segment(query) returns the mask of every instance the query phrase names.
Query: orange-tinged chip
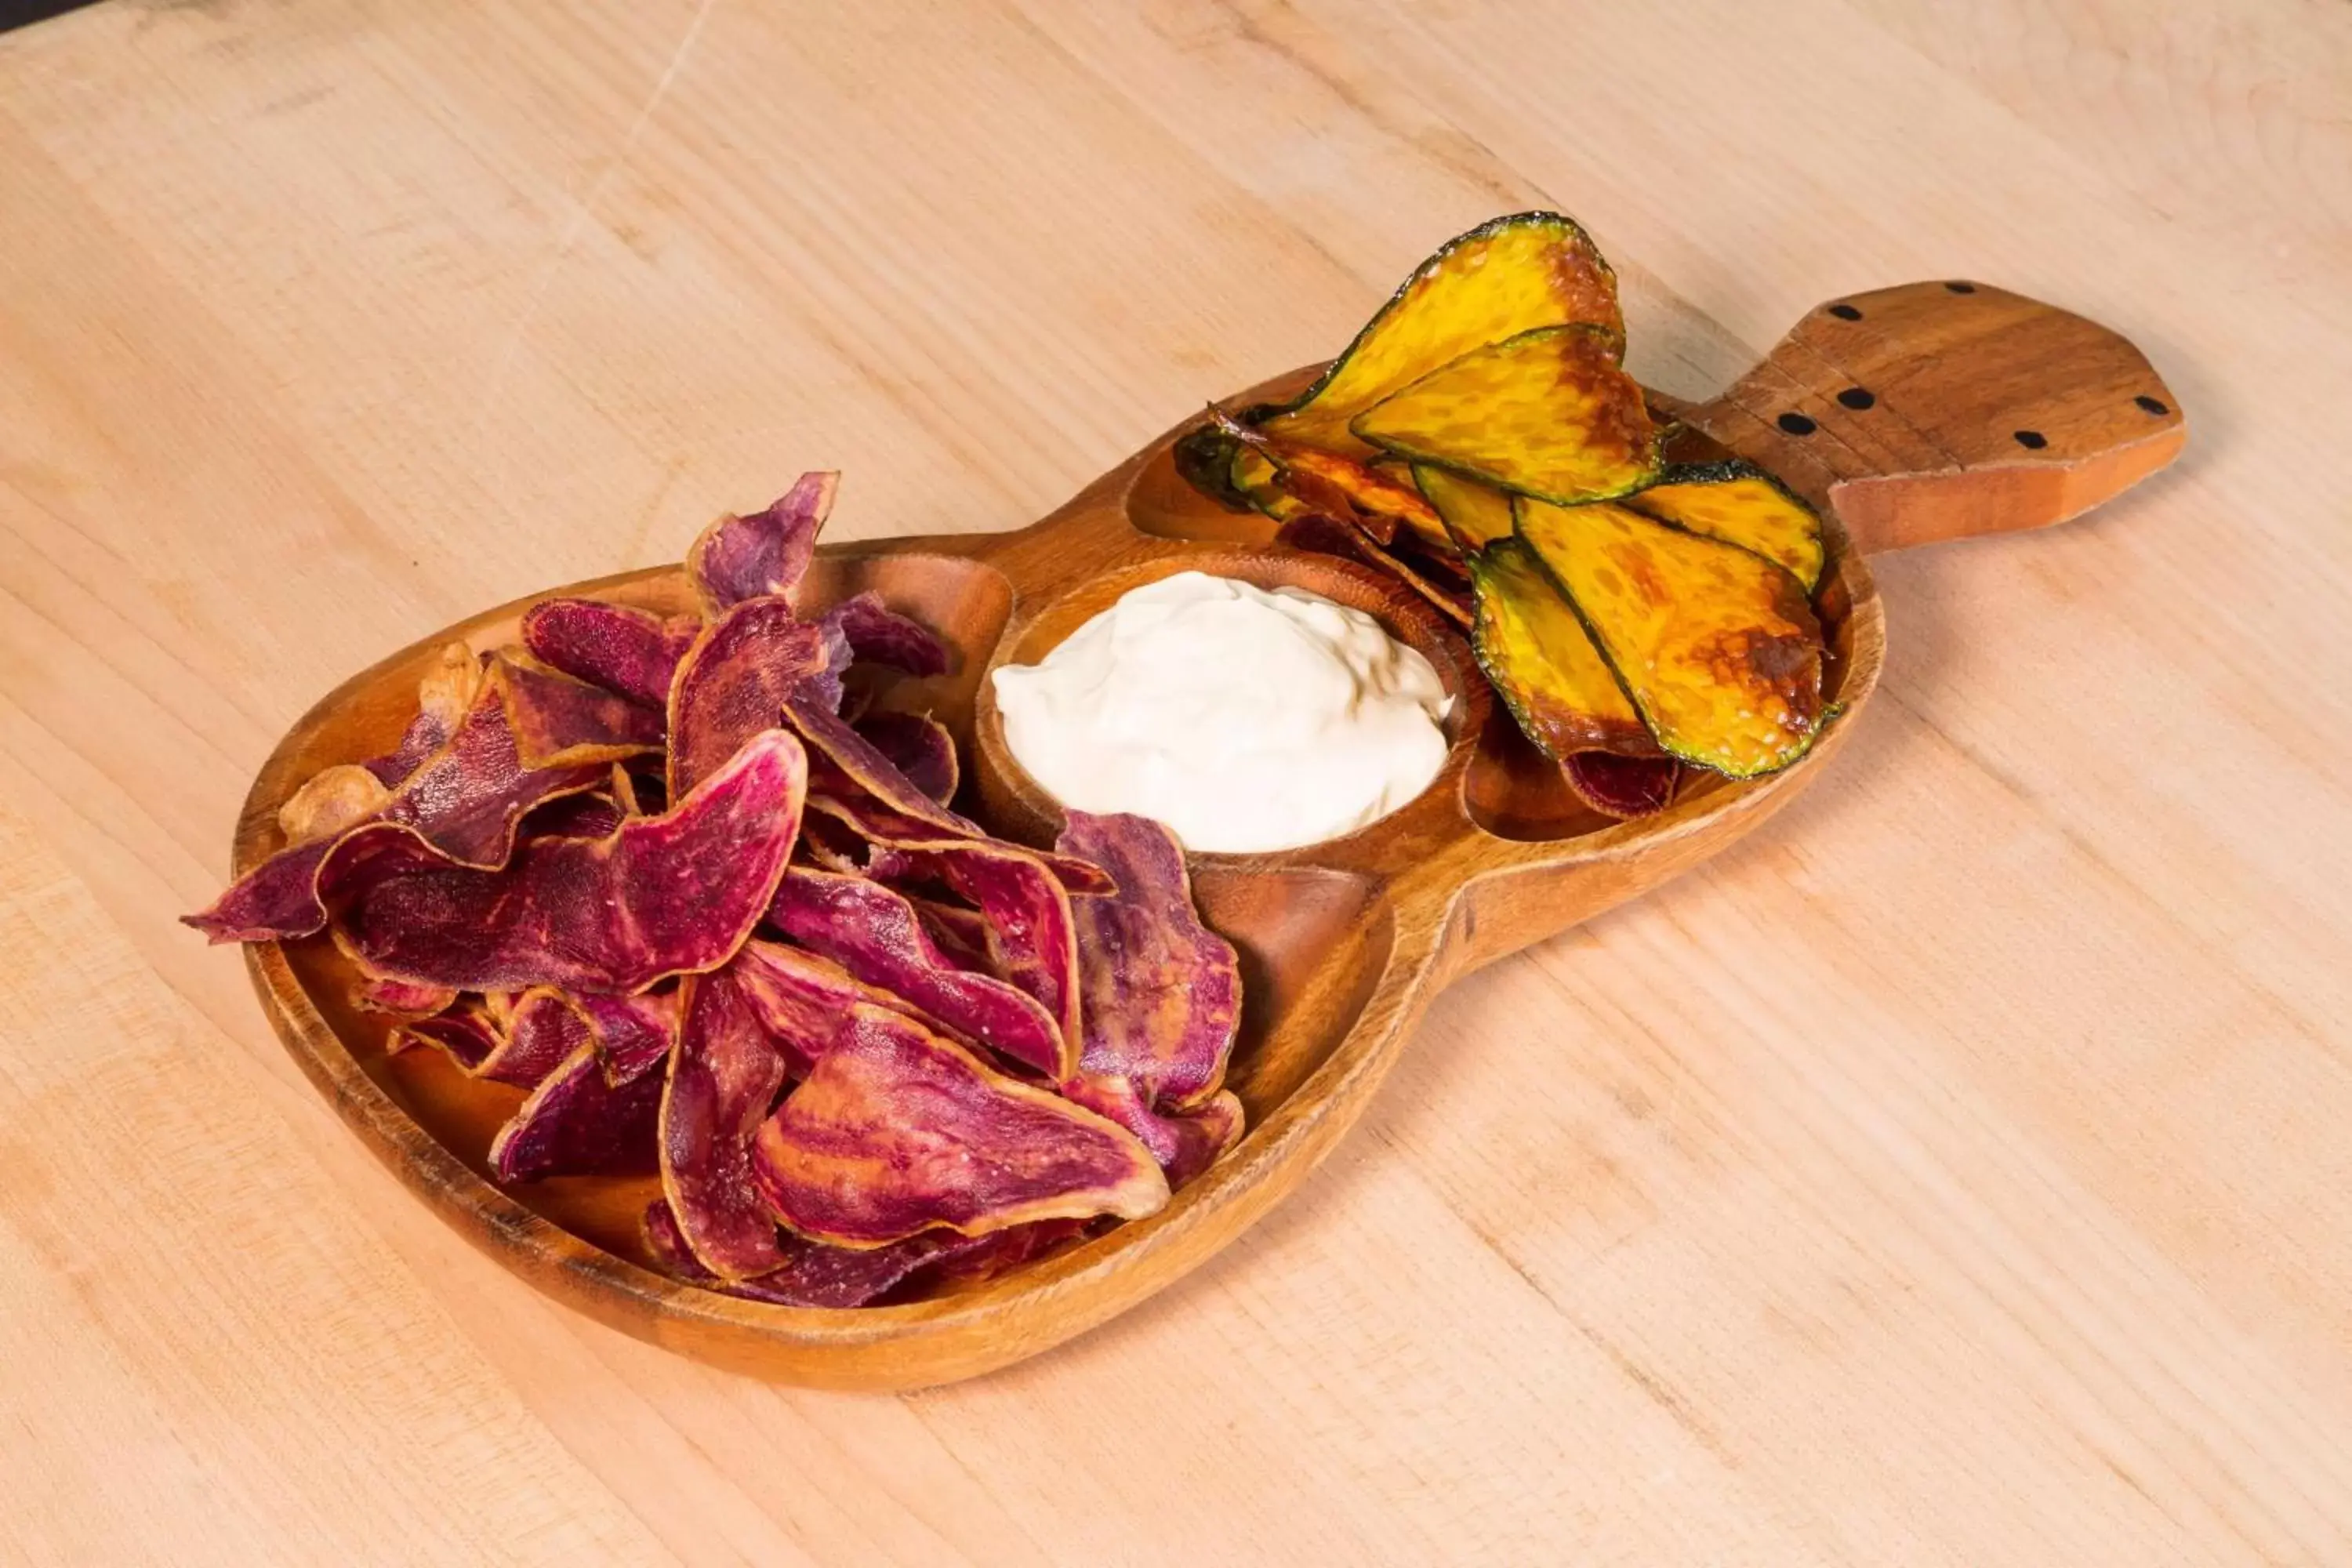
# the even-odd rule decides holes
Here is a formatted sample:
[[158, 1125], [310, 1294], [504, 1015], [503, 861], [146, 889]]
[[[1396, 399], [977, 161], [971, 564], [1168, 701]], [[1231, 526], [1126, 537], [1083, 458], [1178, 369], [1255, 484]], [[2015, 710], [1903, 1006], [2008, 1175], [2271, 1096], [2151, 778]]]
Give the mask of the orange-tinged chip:
[[1622, 327], [1613, 272], [1580, 226], [1559, 213], [1534, 212], [1497, 218], [1456, 237], [1423, 263], [1317, 382], [1286, 410], [1263, 421], [1270, 435], [1357, 455], [1365, 449], [1349, 429], [1349, 420], [1392, 392], [1474, 349], [1540, 327], [1579, 322], [1596, 328], [1622, 351]]
[[[1213, 408], [1212, 425], [1235, 441], [1234, 487], [1278, 521], [1312, 512], [1359, 529], [1382, 547], [1392, 542], [1402, 526], [1450, 553], [1453, 548], [1435, 512], [1405, 475], [1349, 457], [1271, 437]], [[1241, 465], [1245, 456], [1250, 461], [1245, 474]]]
[[1657, 437], [1641, 387], [1616, 362], [1614, 340], [1592, 327], [1542, 328], [1469, 353], [1403, 388], [1357, 416], [1351, 428], [1370, 442], [1421, 463], [1440, 467], [1505, 489], [1568, 505], [1621, 495], [1647, 482], [1655, 470]]
[[1511, 497], [1496, 488], [1431, 465], [1414, 465], [1411, 471], [1417, 485], [1460, 550], [1474, 553], [1513, 532], [1514, 518]]
[[1310, 506], [1318, 506], [1318, 498], [1335, 490], [1377, 531], [1373, 536], [1385, 546], [1402, 525], [1431, 548], [1450, 556], [1459, 550], [1438, 511], [1407, 479], [1345, 457], [1280, 442], [1268, 443], [1265, 452], [1276, 467], [1276, 487]]
[[1738, 778], [1769, 773], [1793, 763], [1812, 745], [1822, 718], [1823, 636], [1798, 580], [1776, 563], [1734, 545], [1677, 530], [1612, 503], [1563, 508], [1531, 500], [1519, 507], [1519, 535], [1572, 602], [1658, 742], [1671, 755]]
[[1494, 543], [1471, 563], [1477, 613], [1471, 639], [1480, 666], [1527, 737], [1557, 762], [1584, 751], [1603, 750], [1632, 755], [1656, 755], [1659, 749], [1582, 622], [1521, 540], [1507, 537]]
[[278, 821], [289, 847], [342, 832], [380, 813], [391, 803], [391, 792], [375, 773], [360, 764], [335, 764], [313, 775], [278, 807]]
[[1731, 461], [1669, 468], [1652, 485], [1623, 499], [1623, 504], [1652, 518], [1753, 551], [1784, 566], [1809, 593], [1817, 587], [1826, 562], [1822, 522], [1811, 507], [1749, 462]]
[[483, 663], [464, 642], [452, 642], [440, 648], [435, 665], [420, 681], [418, 690], [420, 712], [437, 722], [444, 731], [453, 731], [473, 703], [485, 674]]

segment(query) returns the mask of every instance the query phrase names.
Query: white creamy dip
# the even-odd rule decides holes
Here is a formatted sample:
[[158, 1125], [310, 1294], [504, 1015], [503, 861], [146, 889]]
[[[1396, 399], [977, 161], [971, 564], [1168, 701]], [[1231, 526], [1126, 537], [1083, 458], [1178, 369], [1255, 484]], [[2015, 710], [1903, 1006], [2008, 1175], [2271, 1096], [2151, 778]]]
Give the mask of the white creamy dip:
[[1010, 751], [1064, 805], [1092, 812], [1130, 812], [1159, 819], [1194, 851], [1250, 852], [1292, 847], [1334, 837], [1376, 820], [1417, 795], [1441, 770], [1448, 746], [1440, 724], [1452, 704], [1436, 670], [1421, 653], [1392, 639], [1371, 616], [1297, 588], [1261, 589], [1247, 583], [1189, 571], [1129, 592], [1034, 665], [999, 668], [993, 688]]

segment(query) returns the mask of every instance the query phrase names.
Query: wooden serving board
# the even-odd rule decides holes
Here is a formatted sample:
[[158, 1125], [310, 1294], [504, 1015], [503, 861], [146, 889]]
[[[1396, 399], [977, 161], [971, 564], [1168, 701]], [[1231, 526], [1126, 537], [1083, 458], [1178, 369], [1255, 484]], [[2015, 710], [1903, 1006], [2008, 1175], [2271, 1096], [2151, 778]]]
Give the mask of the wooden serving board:
[[[1365, 567], [1273, 546], [1270, 521], [1222, 510], [1175, 475], [1170, 431], [1035, 525], [1012, 533], [879, 541], [824, 548], [800, 596], [809, 612], [865, 589], [942, 632], [958, 657], [949, 676], [888, 687], [881, 705], [935, 712], [959, 735], [976, 816], [1008, 837], [1046, 841], [1058, 813], [1006, 752], [986, 677], [999, 663], [1030, 663], [1130, 587], [1184, 569], [1301, 586], [1372, 613], [1432, 660], [1455, 696], [1447, 763], [1432, 786], [1396, 814], [1345, 837], [1280, 854], [1192, 857], [1203, 915], [1242, 951], [1247, 1000], [1229, 1081], [1250, 1115], [1246, 1138], [1160, 1214], [998, 1281], [917, 1304], [835, 1311], [777, 1308], [679, 1283], [645, 1267], [635, 1226], [654, 1182], [572, 1178], [500, 1189], [487, 1176], [488, 1142], [521, 1094], [465, 1078], [436, 1052], [384, 1053], [385, 1024], [349, 1007], [350, 968], [325, 940], [248, 949], [253, 981], [279, 1037], [344, 1119], [401, 1178], [475, 1243], [548, 1293], [642, 1338], [764, 1377], [841, 1388], [904, 1389], [978, 1375], [1038, 1352], [1106, 1321], [1211, 1257], [1299, 1184], [1358, 1119], [1427, 1003], [1456, 976], [1641, 894], [1762, 823], [1831, 762], [1871, 695], [1883, 657], [1885, 624], [1864, 557], [1879, 550], [2062, 521], [2170, 462], [2186, 434], [2172, 397], [2133, 346], [2089, 321], [1998, 289], [1958, 281], [1910, 285], [1830, 302], [1808, 315], [1767, 360], [1712, 403], [1659, 405], [1723, 447], [1765, 465], [1813, 500], [1829, 522], [1832, 550], [1818, 601], [1831, 643], [1827, 696], [1844, 710], [1806, 760], [1775, 776], [1739, 784], [1707, 776], [1658, 817], [1614, 824], [1580, 806], [1500, 712], [1460, 637], [1409, 592]], [[449, 640], [484, 649], [512, 641], [527, 600], [495, 608], [395, 654], [330, 692], [280, 742], [252, 785], [234, 842], [237, 875], [278, 847], [278, 805], [317, 769], [387, 751], [413, 712], [417, 679]], [[554, 589], [676, 612], [692, 608], [682, 572], [669, 566]], [[1251, 390], [1237, 402], [1279, 395], [1311, 371]]]

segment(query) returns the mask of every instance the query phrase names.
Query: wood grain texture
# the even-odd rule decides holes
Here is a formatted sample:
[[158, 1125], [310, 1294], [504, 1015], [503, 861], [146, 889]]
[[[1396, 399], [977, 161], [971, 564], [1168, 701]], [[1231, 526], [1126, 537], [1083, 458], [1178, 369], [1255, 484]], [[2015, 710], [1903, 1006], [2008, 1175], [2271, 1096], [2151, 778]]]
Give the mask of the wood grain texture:
[[[2352, 1555], [2352, 918], [2342, 626], [2352, 581], [2352, 483], [2324, 459], [2352, 390], [2346, 16], [2318, 0], [1809, 6], [1344, 3], [751, 7], [725, 0], [541, 5], [104, 5], [0, 40], [0, 876], [9, 930], [0, 1050], [0, 1556], [82, 1559], [898, 1562], [2331, 1563]], [[1636, 371], [1686, 399], [1713, 397], [1811, 305], [1893, 279], [1987, 279], [2083, 312], [2142, 345], [2199, 426], [2179, 466], [2067, 528], [1887, 558], [1876, 571], [1893, 633], [1879, 699], [1819, 787], [1727, 857], [1567, 938], [1475, 973], [1433, 1005], [1354, 1136], [1269, 1220], [1184, 1283], [1050, 1357], [941, 1394], [872, 1398], [778, 1390], [703, 1368], [548, 1306], [410, 1203], [313, 1097], [255, 1014], [240, 966], [172, 926], [222, 875], [220, 830], [274, 740], [327, 682], [489, 602], [673, 557], [702, 520], [819, 462], [849, 471], [837, 531], [851, 537], [1015, 527], [1211, 395], [1330, 352], [1429, 245], [1486, 215], [1545, 202], [1576, 212], [1624, 268]]]

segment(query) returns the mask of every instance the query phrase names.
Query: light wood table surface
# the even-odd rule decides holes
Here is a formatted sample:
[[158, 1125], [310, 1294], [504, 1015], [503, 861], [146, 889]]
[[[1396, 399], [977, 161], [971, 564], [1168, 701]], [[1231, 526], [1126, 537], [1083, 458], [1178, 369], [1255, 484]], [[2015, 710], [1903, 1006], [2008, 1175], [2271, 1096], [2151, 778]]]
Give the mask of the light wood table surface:
[[[0, 1559], [14, 1562], [2352, 1563], [2352, 11], [2337, 0], [1561, 3], [761, 4], [758, 0], [121, 0], [0, 38]], [[275, 737], [334, 679], [472, 609], [542, 586], [676, 557], [698, 524], [818, 465], [847, 470], [837, 535], [1016, 526], [1210, 396], [1331, 352], [1424, 251], [1486, 216], [1541, 204], [1580, 216], [1624, 271], [1636, 370], [1673, 392], [1709, 393], [1820, 300], [1914, 278], [1980, 277], [2103, 320], [2145, 348], [2189, 415], [2186, 460], [2084, 523], [1879, 562], [1892, 643], [1883, 693], [1832, 773], [1765, 831], [1665, 892], [1470, 980], [1438, 1003], [1364, 1125], [1294, 1201], [1185, 1284], [1059, 1352], [975, 1384], [896, 1399], [781, 1390], [703, 1369], [551, 1307], [448, 1234], [349, 1137], [275, 1044], [236, 960], [173, 923], [220, 882], [236, 805]]]

